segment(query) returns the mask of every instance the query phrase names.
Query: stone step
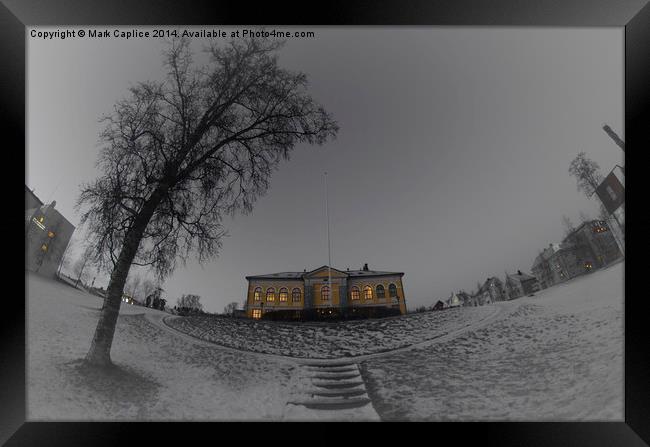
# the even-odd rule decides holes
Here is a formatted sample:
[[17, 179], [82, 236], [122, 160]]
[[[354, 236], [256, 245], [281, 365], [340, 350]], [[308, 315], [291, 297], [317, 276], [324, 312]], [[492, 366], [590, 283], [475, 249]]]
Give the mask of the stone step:
[[315, 375], [309, 376], [313, 379], [338, 380], [352, 379], [355, 378], [360, 377], [360, 373], [358, 372], [344, 373], [316, 373]]
[[358, 371], [358, 367], [356, 365], [352, 365], [348, 367], [307, 367], [307, 371], [314, 372], [347, 372]]
[[328, 396], [333, 397], [358, 396], [367, 394], [365, 388], [341, 388], [339, 389], [317, 389], [305, 390], [304, 393], [308, 395], [326, 397]]
[[314, 381], [311, 383], [315, 386], [327, 389], [343, 389], [352, 388], [364, 384], [363, 380], [356, 380], [354, 381]]
[[304, 366], [311, 367], [320, 368], [339, 367], [343, 367], [356, 366], [356, 362], [330, 362], [326, 363], [310, 363], [304, 364]]
[[371, 402], [369, 398], [365, 397], [356, 397], [347, 399], [338, 398], [334, 399], [320, 398], [289, 402], [290, 403], [296, 405], [301, 405], [311, 409], [322, 410], [336, 410], [341, 409], [356, 408], [364, 406]]

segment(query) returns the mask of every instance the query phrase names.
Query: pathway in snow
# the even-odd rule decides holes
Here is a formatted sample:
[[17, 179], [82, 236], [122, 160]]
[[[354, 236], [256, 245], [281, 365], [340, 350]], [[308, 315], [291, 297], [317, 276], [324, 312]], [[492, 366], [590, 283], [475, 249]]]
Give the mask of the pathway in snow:
[[326, 362], [311, 362], [302, 364], [298, 369], [294, 377], [294, 385], [283, 416], [284, 420], [339, 421], [381, 421], [373, 406], [357, 364], [349, 361], [328, 361]]

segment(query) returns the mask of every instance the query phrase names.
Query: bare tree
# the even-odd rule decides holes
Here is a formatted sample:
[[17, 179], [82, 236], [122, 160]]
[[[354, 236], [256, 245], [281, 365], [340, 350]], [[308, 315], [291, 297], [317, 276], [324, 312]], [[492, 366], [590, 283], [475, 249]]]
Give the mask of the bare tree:
[[72, 258], [71, 254], [75, 249], [76, 243], [72, 237], [68, 243], [62, 255], [57, 272], [57, 276], [60, 276], [62, 269], [69, 270], [72, 266]]
[[236, 302], [232, 302], [228, 304], [227, 304], [224, 309], [224, 313], [225, 315], [234, 316], [235, 314], [235, 312], [238, 306], [238, 303]]
[[142, 281], [142, 287], [141, 285], [142, 293], [143, 296], [146, 300], [146, 297], [150, 296], [156, 289], [156, 285], [151, 279], [147, 278]]
[[98, 179], [82, 188], [76, 207], [83, 210], [81, 222], [89, 227], [97, 261], [112, 271], [105, 301], [86, 361], [98, 365], [110, 365], [110, 352], [123, 289], [131, 265], [150, 265], [161, 280], [174, 270], [177, 258], [184, 262], [190, 253], [196, 252], [199, 261], [204, 262], [217, 254], [225, 231], [221, 224], [224, 215], [251, 211], [255, 200], [267, 190], [271, 173], [298, 143], [322, 144], [337, 134], [338, 126], [326, 111], [308, 95], [306, 75], [278, 67], [277, 51], [283, 44], [274, 40], [253, 38], [232, 40], [226, 44], [214, 43], [208, 48], [209, 66], [195, 67], [188, 39], [173, 40], [164, 54], [165, 80], [158, 82], [142, 82], [131, 88], [129, 96], [116, 104], [112, 113], [105, 118], [106, 126], [101, 136], [105, 144], [97, 164], [103, 173]]
[[203, 312], [203, 307], [200, 301], [200, 296], [193, 294], [185, 294], [177, 300], [177, 307], [179, 308], [186, 309], [193, 312]]
[[88, 280], [89, 276], [88, 268], [89, 266], [89, 262], [92, 263], [92, 255], [93, 249], [91, 245], [87, 245], [80, 256], [75, 262], [72, 267], [73, 274], [76, 279], [75, 283], [75, 287], [80, 283], [78, 282], [84, 283]]
[[602, 181], [603, 177], [600, 173], [600, 167], [596, 162], [588, 158], [584, 152], [580, 152], [572, 162], [570, 163], [569, 172], [572, 176], [576, 177], [578, 190], [582, 192], [589, 197], [593, 194], [598, 186]]
[[129, 275], [125, 284], [124, 291], [130, 296], [135, 299], [138, 294], [142, 280], [140, 276], [136, 274], [132, 275]]

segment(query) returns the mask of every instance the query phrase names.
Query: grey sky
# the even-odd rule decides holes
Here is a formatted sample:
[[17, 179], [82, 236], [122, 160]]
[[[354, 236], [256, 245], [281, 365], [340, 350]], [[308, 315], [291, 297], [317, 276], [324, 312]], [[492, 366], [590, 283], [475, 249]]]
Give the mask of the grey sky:
[[[172, 305], [182, 293], [198, 293], [209, 311], [221, 311], [229, 301], [243, 302], [246, 286], [245, 275], [311, 269], [327, 263], [323, 171], [328, 171], [333, 267], [357, 269], [366, 261], [372, 269], [405, 272], [404, 284], [408, 307], [430, 304], [458, 289], [474, 289], [477, 281], [518, 269], [528, 271], [539, 249], [563, 238], [562, 214], [577, 222], [580, 211], [596, 215], [596, 201], [582, 196], [566, 169], [579, 150], [598, 162], [604, 175], [623, 160], [623, 153], [600, 128], [606, 122], [623, 137], [623, 28], [304, 27], [295, 29], [316, 31], [316, 38], [289, 39], [280, 56], [280, 65], [308, 73], [311, 94], [331, 112], [342, 128], [336, 140], [322, 147], [299, 146], [273, 176], [269, 192], [258, 201], [252, 214], [225, 221], [230, 232], [218, 259], [202, 267], [191, 259], [163, 284]], [[43, 201], [57, 200], [57, 207], [76, 225], [79, 219], [73, 208], [81, 183], [97, 176], [94, 164], [98, 151], [99, 116], [107, 112], [132, 82], [161, 77], [161, 42], [155, 39], [40, 39], [28, 37], [28, 130], [26, 182]]]

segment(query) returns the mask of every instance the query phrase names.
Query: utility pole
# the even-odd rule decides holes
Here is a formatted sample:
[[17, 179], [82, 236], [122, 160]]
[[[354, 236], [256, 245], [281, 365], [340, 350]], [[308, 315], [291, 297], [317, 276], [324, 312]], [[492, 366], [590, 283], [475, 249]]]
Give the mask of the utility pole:
[[609, 125], [605, 124], [602, 128], [619, 147], [625, 152], [625, 144], [623, 140], [613, 131]]

